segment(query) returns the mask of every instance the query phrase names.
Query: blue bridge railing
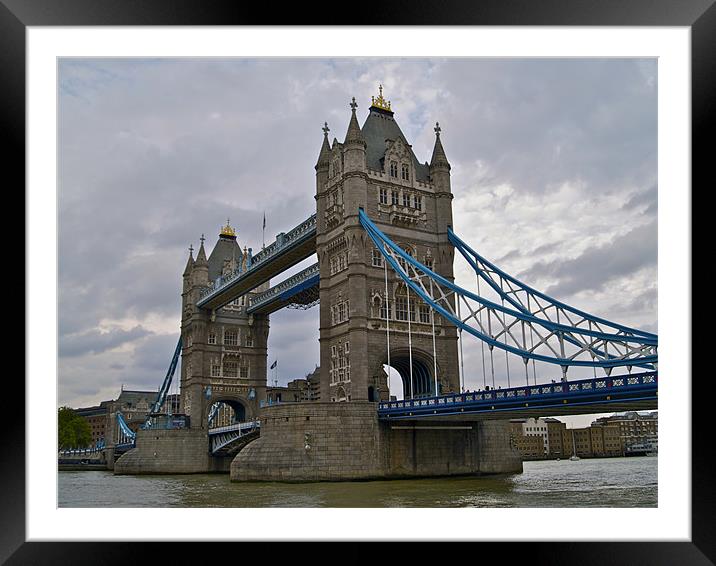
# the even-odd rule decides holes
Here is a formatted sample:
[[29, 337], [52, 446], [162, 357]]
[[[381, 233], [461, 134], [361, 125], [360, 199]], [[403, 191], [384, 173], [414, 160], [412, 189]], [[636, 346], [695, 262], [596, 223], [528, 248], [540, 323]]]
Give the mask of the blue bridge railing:
[[597, 404], [621, 401], [657, 399], [657, 371], [644, 373], [533, 385], [503, 389], [493, 389], [482, 391], [470, 391], [459, 394], [453, 394], [378, 403], [378, 413], [380, 418], [409, 418], [423, 416], [488, 412], [505, 410], [516, 411], [539, 407], [569, 406], [576, 404]]

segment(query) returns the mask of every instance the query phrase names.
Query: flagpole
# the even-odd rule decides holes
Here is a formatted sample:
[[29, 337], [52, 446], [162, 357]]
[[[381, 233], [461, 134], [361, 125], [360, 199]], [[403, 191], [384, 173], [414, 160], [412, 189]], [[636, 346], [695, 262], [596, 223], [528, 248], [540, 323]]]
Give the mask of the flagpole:
[[262, 237], [262, 245], [263, 245], [262, 249], [265, 249], [265, 231], [266, 223], [265, 210], [264, 212], [263, 220]]

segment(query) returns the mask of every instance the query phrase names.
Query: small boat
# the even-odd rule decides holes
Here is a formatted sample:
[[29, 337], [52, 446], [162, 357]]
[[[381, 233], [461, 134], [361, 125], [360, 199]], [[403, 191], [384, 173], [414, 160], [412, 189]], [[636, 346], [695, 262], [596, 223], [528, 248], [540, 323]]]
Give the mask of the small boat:
[[568, 459], [571, 461], [576, 461], [580, 460], [580, 458], [574, 454]]

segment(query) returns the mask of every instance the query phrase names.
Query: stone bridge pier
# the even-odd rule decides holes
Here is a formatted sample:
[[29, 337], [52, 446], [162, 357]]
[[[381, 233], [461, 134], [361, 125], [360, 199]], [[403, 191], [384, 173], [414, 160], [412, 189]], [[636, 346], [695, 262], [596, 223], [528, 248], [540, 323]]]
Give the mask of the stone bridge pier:
[[272, 406], [261, 410], [261, 437], [249, 444], [234, 458], [230, 468], [231, 481], [284, 481], [291, 482], [334, 481], [487, 474], [518, 473], [522, 471], [522, 460], [510, 442], [508, 422], [492, 420], [485, 421], [413, 423], [404, 421], [387, 423], [378, 420], [376, 404], [371, 402], [327, 403], [321, 402]]

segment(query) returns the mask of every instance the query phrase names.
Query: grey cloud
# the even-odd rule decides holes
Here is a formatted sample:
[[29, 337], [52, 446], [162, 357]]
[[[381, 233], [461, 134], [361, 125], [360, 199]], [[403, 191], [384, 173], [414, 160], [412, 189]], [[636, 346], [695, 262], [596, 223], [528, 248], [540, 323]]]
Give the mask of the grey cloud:
[[101, 332], [97, 330], [79, 334], [72, 334], [61, 336], [59, 343], [59, 355], [62, 357], [69, 357], [80, 356], [86, 354], [98, 354], [118, 347], [126, 343], [148, 335], [150, 332], [140, 326], [137, 326], [129, 330], [115, 329], [105, 332]]
[[562, 261], [540, 262], [536, 264], [520, 276], [530, 280], [547, 277], [556, 278], [558, 282], [549, 286], [545, 292], [558, 297], [568, 297], [580, 291], [601, 289], [609, 282], [618, 277], [630, 275], [642, 268], [657, 264], [657, 243], [654, 224], [649, 224], [635, 229], [606, 246], [588, 248], [578, 257]]

